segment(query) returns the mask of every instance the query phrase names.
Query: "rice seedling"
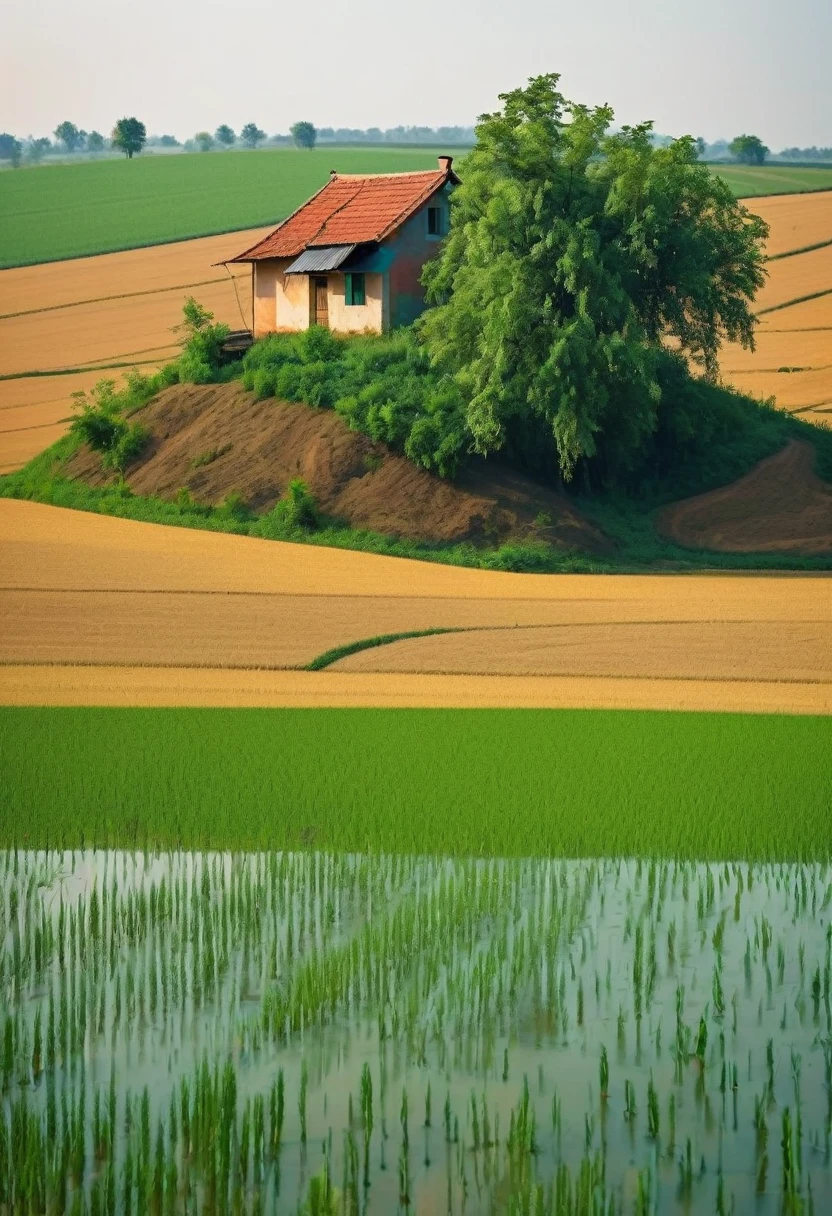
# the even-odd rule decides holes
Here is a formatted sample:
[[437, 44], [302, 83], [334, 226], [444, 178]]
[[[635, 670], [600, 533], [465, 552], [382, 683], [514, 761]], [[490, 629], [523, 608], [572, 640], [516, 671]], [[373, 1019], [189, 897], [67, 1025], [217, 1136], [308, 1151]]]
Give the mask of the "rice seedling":
[[[743, 1211], [761, 1195], [794, 1211], [832, 1205], [832, 1019], [828, 1002], [832, 938], [823, 908], [832, 876], [827, 865], [697, 865], [687, 862], [472, 860], [317, 852], [240, 854], [8, 850], [0, 862], [0, 1211], [134, 1213], [295, 1211], [388, 1213], [427, 1205], [541, 1212], [664, 1210], [675, 1194], [693, 1210]], [[611, 1069], [607, 1045], [611, 1026], [618, 1026], [617, 1065]], [[773, 1120], [780, 1125], [780, 1160], [770, 1161]], [[676, 1028], [663, 1051], [662, 1025]]]

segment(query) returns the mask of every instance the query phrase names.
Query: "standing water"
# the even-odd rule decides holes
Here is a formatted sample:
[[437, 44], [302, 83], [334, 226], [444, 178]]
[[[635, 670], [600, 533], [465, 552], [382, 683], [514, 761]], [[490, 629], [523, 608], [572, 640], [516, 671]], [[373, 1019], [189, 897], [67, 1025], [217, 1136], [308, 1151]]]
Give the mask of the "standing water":
[[754, 1212], [832, 1211], [832, 1019], [830, 1004], [832, 870], [828, 867], [544, 860], [463, 860], [314, 853], [225, 854], [88, 852], [0, 852], [0, 1212], [414, 1212]]

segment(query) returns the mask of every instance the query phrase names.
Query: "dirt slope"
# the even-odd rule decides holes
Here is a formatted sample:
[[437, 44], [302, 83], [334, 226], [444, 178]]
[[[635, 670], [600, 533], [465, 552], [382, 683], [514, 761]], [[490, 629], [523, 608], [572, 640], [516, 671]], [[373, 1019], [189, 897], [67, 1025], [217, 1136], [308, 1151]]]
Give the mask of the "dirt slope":
[[659, 515], [657, 525], [663, 534], [684, 545], [721, 551], [790, 552], [806, 554], [832, 554], [832, 488], [819, 479], [814, 471], [814, 450], [810, 444], [792, 440], [782, 451], [763, 461], [738, 481], [714, 491], [691, 498], [665, 508]]
[[[201, 386], [178, 385], [166, 390], [136, 416], [151, 432], [153, 441], [139, 463], [127, 473], [133, 492], [170, 498], [185, 486], [200, 503], [215, 505], [235, 491], [257, 512], [271, 509], [292, 478], [303, 478], [325, 514], [345, 520], [353, 527], [432, 542], [490, 542], [512, 538], [537, 538], [595, 553], [611, 549], [606, 539], [561, 496], [497, 466], [476, 466], [451, 485], [350, 429], [334, 412], [271, 400], [257, 401], [238, 384]], [[97, 485], [106, 481], [97, 456], [85, 450], [74, 459], [67, 471]], [[218, 453], [208, 464], [193, 462]]]

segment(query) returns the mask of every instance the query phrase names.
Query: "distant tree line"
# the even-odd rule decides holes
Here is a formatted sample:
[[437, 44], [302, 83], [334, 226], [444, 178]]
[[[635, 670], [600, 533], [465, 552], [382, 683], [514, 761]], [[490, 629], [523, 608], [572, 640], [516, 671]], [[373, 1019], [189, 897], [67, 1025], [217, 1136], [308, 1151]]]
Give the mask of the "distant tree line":
[[832, 147], [821, 147], [814, 146], [805, 148], [794, 147], [787, 148], [778, 154], [779, 158], [784, 160], [807, 161], [832, 162]]
[[400, 144], [446, 146], [474, 144], [474, 128], [466, 126], [401, 126], [390, 128], [316, 128], [310, 121], [297, 121], [287, 133], [269, 135], [254, 122], [246, 123], [238, 133], [229, 124], [220, 124], [215, 131], [201, 130], [183, 142], [170, 134], [155, 134], [148, 136], [144, 124], [134, 117], [119, 119], [108, 138], [96, 130], [88, 132], [69, 120], [62, 121], [54, 130], [53, 138], [39, 137], [18, 138], [8, 133], [0, 133], [0, 161], [9, 161], [16, 167], [25, 162], [36, 164], [49, 155], [95, 155], [104, 151], [119, 150], [130, 158], [145, 147], [205, 152], [235, 147], [256, 148], [266, 143], [272, 146], [294, 146], [311, 150], [318, 144]]
[[[309, 121], [297, 121], [286, 134], [269, 135], [254, 122], [246, 123], [238, 133], [229, 124], [220, 124], [215, 131], [201, 130], [183, 142], [170, 134], [148, 136], [144, 124], [134, 117], [119, 119], [108, 139], [96, 130], [88, 132], [69, 121], [62, 121], [53, 132], [54, 140], [45, 137], [20, 139], [7, 133], [0, 134], [0, 161], [8, 161], [16, 167], [24, 162], [38, 164], [45, 156], [59, 154], [97, 154], [107, 150], [120, 150], [130, 159], [145, 147], [207, 152], [238, 147], [254, 149], [264, 144], [312, 149], [318, 144], [392, 145], [399, 144], [442, 146], [474, 145], [475, 128], [466, 126], [399, 126], [385, 129], [316, 127]], [[708, 142], [701, 137], [694, 142], [699, 159], [761, 165], [772, 155], [759, 136], [742, 134], [731, 140]], [[778, 160], [832, 162], [832, 147], [788, 148], [776, 154]], [[650, 143], [657, 148], [670, 146], [674, 141], [671, 136], [650, 132]]]

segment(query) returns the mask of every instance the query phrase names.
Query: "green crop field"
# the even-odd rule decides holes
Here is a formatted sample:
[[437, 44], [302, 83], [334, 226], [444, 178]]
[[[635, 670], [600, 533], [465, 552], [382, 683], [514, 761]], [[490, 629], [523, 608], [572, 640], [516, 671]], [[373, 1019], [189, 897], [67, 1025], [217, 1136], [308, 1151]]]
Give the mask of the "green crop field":
[[[289, 150], [158, 156], [37, 167], [0, 173], [0, 268], [120, 250], [277, 222], [324, 183], [331, 167], [344, 172], [390, 172], [434, 167], [439, 149], [351, 148], [328, 147], [309, 151]], [[729, 167], [717, 169], [739, 196], [832, 188], [832, 168]]]
[[325, 182], [332, 167], [344, 173], [409, 171], [436, 167], [437, 150], [429, 148], [404, 149], [330, 148], [312, 150], [244, 151], [215, 154], [171, 155], [40, 167], [0, 174], [0, 268], [126, 249], [272, 223], [286, 216]]
[[712, 169], [727, 181], [736, 196], [741, 197], [832, 190], [832, 166], [824, 165], [814, 167], [779, 165], [749, 166], [732, 165], [720, 166], [713, 165]]
[[385, 710], [2, 709], [0, 715], [1, 844], [134, 844], [234, 849], [305, 846], [356, 850], [483, 855], [656, 856], [757, 860], [828, 858], [832, 855], [832, 718], [599, 711]]

